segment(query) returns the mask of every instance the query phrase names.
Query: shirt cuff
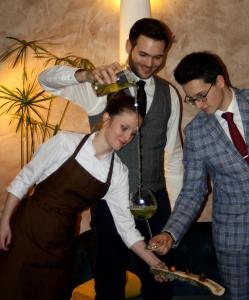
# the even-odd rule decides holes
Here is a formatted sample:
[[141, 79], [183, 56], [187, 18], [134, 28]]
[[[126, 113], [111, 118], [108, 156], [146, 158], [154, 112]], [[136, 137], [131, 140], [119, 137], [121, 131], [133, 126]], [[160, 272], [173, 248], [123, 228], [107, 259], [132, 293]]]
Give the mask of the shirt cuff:
[[175, 237], [171, 232], [167, 231], [162, 231], [168, 234], [171, 238], [173, 240], [173, 244], [176, 244], [176, 238]]

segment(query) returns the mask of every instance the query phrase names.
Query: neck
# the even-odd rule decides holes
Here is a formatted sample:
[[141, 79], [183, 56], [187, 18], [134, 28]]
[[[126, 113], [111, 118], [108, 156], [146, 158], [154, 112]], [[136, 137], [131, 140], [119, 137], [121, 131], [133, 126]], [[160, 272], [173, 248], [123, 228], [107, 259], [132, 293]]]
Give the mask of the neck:
[[224, 96], [222, 108], [221, 110], [226, 111], [228, 108], [232, 100], [233, 95], [231, 89], [229, 87], [225, 87], [224, 92], [223, 98]]
[[96, 158], [100, 159], [103, 156], [111, 152], [112, 150], [106, 141], [103, 131], [98, 131], [100, 132], [97, 132], [93, 139], [93, 145], [96, 151], [96, 155], [95, 153]]

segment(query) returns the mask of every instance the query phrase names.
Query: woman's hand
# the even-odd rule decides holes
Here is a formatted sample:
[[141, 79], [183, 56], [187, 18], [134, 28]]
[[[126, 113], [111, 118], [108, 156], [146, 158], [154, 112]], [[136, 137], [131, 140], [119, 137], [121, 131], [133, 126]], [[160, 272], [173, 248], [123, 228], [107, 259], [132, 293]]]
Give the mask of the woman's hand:
[[[167, 269], [168, 269], [168, 268], [165, 263], [160, 260], [158, 260], [157, 263], [156, 263], [152, 265], [151, 264], [151, 268]], [[163, 276], [159, 274], [158, 275], [154, 275], [155, 280], [159, 282], [163, 282], [168, 281], [165, 276]]]
[[0, 221], [0, 250], [4, 250], [7, 251], [11, 242], [12, 236], [10, 225], [10, 221], [16, 210], [20, 204], [20, 199], [19, 199], [14, 195], [10, 193], [8, 193], [3, 212]]
[[[147, 249], [146, 244], [145, 245], [144, 241], [137, 241], [131, 248], [131, 250], [135, 252], [141, 258], [152, 268], [167, 268], [167, 267], [164, 262], [161, 261], [153, 252], [153, 251]], [[154, 277], [156, 281], [162, 282], [165, 281], [165, 277], [159, 275], [155, 275]]]
[[9, 222], [4, 220], [5, 219], [1, 219], [0, 224], [0, 250], [4, 250], [6, 251], [10, 249], [8, 248], [11, 242], [12, 234], [11, 235], [11, 230]]

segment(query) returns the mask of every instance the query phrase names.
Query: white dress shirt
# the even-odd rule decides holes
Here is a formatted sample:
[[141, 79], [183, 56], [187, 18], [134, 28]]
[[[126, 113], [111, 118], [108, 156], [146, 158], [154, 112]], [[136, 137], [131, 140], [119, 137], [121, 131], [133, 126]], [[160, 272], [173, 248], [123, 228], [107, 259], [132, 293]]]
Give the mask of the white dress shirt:
[[[226, 111], [227, 112], [229, 112], [233, 113], [233, 118], [234, 122], [239, 130], [241, 134], [245, 141], [245, 137], [243, 125], [242, 121], [241, 116], [236, 98], [235, 93], [233, 89], [231, 89], [232, 93], [232, 100]], [[226, 112], [219, 110], [218, 109], [215, 113], [215, 115], [217, 119], [222, 127], [226, 134], [230, 139], [232, 142], [232, 139], [229, 130], [227, 121], [223, 118], [222, 119], [222, 114]]]
[[[42, 72], [39, 77], [39, 81], [43, 89], [58, 96], [68, 99], [82, 107], [88, 115], [95, 115], [100, 113], [105, 109], [106, 103], [106, 96], [101, 97], [97, 97], [91, 85], [89, 82], [79, 83], [75, 77], [75, 72], [79, 69], [66, 66], [55, 66]], [[169, 119], [166, 133], [167, 137], [167, 143], [165, 149], [165, 173], [167, 188], [169, 196], [172, 208], [173, 206], [182, 186], [183, 176], [182, 153], [181, 140], [180, 142], [179, 131], [180, 105], [178, 96], [174, 88], [170, 85], [171, 103], [171, 114]], [[147, 111], [149, 110], [154, 96], [155, 86], [154, 78], [152, 77], [143, 81], [146, 81], [145, 88], [147, 96]]]
[[[40, 146], [30, 162], [24, 166], [15, 179], [11, 183], [7, 189], [10, 193], [14, 194], [17, 198], [22, 199], [30, 187], [41, 182], [60, 167], [73, 153], [79, 143], [85, 135], [81, 134], [68, 132], [60, 132]], [[124, 242], [130, 248], [136, 242], [143, 239], [139, 231], [135, 229], [135, 224], [134, 219], [129, 209], [129, 198], [128, 169], [121, 161], [117, 155], [115, 154], [111, 184], [104, 198], [107, 202], [113, 217], [117, 230]], [[112, 152], [98, 159], [95, 157], [95, 149], [92, 143], [95, 133], [90, 136], [76, 156], [77, 162], [86, 169], [89, 173], [102, 182], [106, 182], [112, 157]]]

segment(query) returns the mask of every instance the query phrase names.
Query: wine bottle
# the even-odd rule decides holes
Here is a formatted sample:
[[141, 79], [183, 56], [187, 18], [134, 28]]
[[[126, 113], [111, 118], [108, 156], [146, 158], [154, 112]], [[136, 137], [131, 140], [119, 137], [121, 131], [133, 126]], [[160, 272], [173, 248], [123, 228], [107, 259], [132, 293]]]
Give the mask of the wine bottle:
[[136, 86], [136, 81], [134, 76], [132, 72], [126, 64], [123, 68], [123, 70], [117, 74], [117, 81], [110, 84], [102, 84], [98, 82], [97, 81], [92, 84], [93, 89], [98, 97], [106, 95], [112, 93], [120, 91], [120, 90], [128, 88], [132, 86]]

